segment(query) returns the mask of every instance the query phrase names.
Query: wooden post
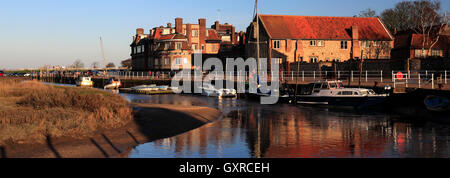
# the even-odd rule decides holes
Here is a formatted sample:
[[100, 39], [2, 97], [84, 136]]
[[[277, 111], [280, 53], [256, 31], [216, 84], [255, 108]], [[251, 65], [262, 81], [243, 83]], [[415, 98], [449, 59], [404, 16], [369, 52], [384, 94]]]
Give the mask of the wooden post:
[[366, 69], [366, 82], [368, 82], [368, 71]]
[[445, 78], [444, 76], [445, 80], [445, 84], [447, 84], [447, 70], [445, 70]]
[[421, 87], [421, 76], [419, 71], [418, 78], [419, 90]]
[[305, 81], [304, 72], [303, 70], [302, 72], [302, 81], [304, 82]]

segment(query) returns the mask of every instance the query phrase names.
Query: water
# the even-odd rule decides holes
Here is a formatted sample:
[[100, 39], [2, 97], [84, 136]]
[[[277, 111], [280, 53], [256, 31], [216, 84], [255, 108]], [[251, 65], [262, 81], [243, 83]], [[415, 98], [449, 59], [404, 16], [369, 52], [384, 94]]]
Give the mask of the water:
[[171, 138], [163, 139], [137, 146], [128, 155], [132, 158], [258, 158], [262, 157], [277, 158], [311, 158], [323, 157], [327, 158], [376, 157], [441, 157], [448, 158], [450, 154], [449, 144], [450, 138], [450, 125], [446, 125], [430, 122], [409, 121], [386, 113], [345, 111], [334, 111], [326, 109], [287, 105], [261, 105], [255, 102], [233, 99], [221, 99], [196, 96], [172, 95], [151, 96], [122, 94], [127, 100], [135, 102], [161, 104], [172, 104], [190, 106], [206, 106], [219, 109], [226, 115], [223, 119], [183, 134]]

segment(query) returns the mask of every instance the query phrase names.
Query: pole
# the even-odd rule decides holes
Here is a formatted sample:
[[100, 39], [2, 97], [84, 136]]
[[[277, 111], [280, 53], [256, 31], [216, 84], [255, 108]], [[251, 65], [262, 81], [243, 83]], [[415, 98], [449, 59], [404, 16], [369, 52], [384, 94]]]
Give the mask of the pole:
[[447, 70], [445, 70], [445, 78], [444, 76], [445, 80], [445, 84], [447, 84]]
[[383, 81], [383, 71], [381, 69], [380, 74], [381, 77], [380, 78], [381, 84]]
[[434, 89], [434, 72], [432, 75], [432, 89]]
[[419, 90], [421, 87], [421, 76], [419, 71], [418, 78]]

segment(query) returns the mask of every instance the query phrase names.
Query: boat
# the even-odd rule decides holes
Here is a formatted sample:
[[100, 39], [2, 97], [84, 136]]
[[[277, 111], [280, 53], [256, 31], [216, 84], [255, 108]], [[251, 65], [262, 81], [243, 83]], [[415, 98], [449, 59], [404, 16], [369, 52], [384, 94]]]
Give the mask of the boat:
[[309, 105], [326, 106], [331, 107], [359, 109], [375, 106], [380, 104], [384, 102], [388, 96], [387, 94], [376, 94], [372, 89], [358, 88], [344, 88], [342, 82], [343, 81], [321, 81], [319, 82], [311, 83], [312, 89], [313, 90], [305, 92], [300, 95], [297, 95], [297, 104]]
[[91, 78], [89, 77], [79, 77], [76, 82], [76, 85], [82, 87], [91, 87], [93, 86], [93, 82]]
[[450, 111], [450, 103], [449, 99], [443, 96], [439, 96], [429, 95], [431, 96], [427, 96], [424, 100], [424, 103], [426, 107], [429, 111], [440, 112]]
[[131, 87], [132, 90], [136, 90], [149, 91], [155, 91], [159, 89], [157, 87], [156, 89], [156, 84], [151, 84], [153, 85], [141, 85], [133, 87]]
[[209, 96], [222, 98], [229, 97], [236, 97], [237, 95], [237, 93], [235, 89], [223, 89], [225, 88], [220, 89], [216, 89], [213, 85], [209, 84], [203, 84], [203, 87], [201, 87], [202, 91], [202, 95], [205, 96]]
[[173, 87], [165, 86], [158, 86], [155, 84], [151, 84], [153, 85], [141, 85], [130, 88], [134, 90], [149, 91], [159, 91], [157, 90], [165, 91], [170, 90], [168, 89]]
[[121, 86], [121, 82], [120, 79], [117, 79], [113, 77], [111, 78], [107, 81], [107, 83], [104, 87], [104, 89], [117, 89]]

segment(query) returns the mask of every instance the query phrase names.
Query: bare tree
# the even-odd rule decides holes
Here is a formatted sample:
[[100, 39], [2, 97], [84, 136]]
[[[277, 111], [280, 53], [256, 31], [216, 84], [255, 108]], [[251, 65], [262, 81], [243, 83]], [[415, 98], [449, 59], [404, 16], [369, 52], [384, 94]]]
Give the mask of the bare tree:
[[385, 10], [380, 14], [381, 18], [386, 25], [389, 30], [391, 31], [400, 30], [398, 31], [408, 30], [415, 26], [415, 24], [412, 18], [412, 16], [413, 2], [409, 1], [404, 1], [396, 4], [394, 8], [387, 9]]
[[[438, 14], [441, 8], [441, 4], [440, 1], [435, 1], [422, 0], [413, 2], [414, 6], [412, 16], [415, 23], [415, 27], [413, 29], [415, 33], [421, 34], [422, 38], [422, 48], [421, 55], [422, 57], [430, 56], [431, 52], [431, 48], [439, 41], [440, 34], [445, 24], [441, 21], [445, 18], [448, 24], [448, 20], [447, 17], [442, 17]], [[425, 52], [425, 47], [429, 46], [428, 54], [423, 55]]]
[[365, 10], [360, 12], [359, 17], [376, 17], [376, 11], [369, 8]]
[[92, 68], [94, 69], [98, 68], [99, 64], [98, 62], [93, 62], [91, 65]]
[[83, 68], [84, 67], [84, 63], [79, 59], [78, 59], [73, 63], [73, 67], [76, 69]]

